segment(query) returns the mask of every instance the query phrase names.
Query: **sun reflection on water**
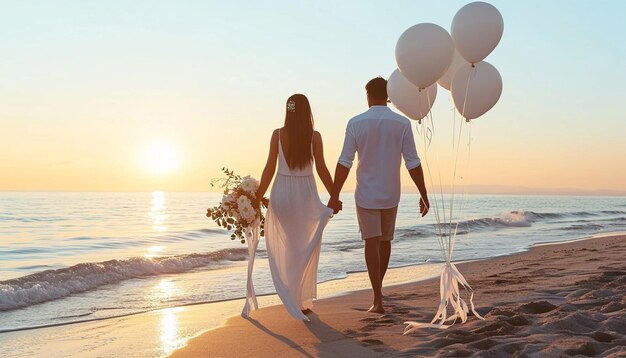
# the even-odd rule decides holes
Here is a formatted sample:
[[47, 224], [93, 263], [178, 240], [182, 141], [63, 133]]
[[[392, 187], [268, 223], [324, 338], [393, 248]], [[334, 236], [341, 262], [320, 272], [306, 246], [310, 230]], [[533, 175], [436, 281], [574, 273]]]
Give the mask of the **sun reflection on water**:
[[156, 304], [160, 304], [166, 302], [176, 296], [180, 291], [175, 282], [167, 278], [163, 278], [154, 286], [150, 290], [145, 297], [148, 301]]
[[148, 253], [144, 254], [144, 257], [150, 259], [161, 256], [161, 252], [165, 249], [165, 246], [152, 246], [148, 248]]
[[164, 192], [160, 191], [156, 191], [152, 193], [152, 203], [150, 211], [150, 217], [152, 220], [152, 229], [159, 232], [163, 232], [167, 231], [167, 226], [163, 225], [168, 216], [166, 213], [165, 196]]
[[181, 312], [184, 308], [178, 307], [168, 308], [161, 311], [161, 317], [159, 325], [161, 348], [162, 352], [168, 355], [176, 349], [181, 347], [184, 345], [184, 341], [180, 335], [177, 314]]
[[[164, 309], [159, 311], [160, 317], [158, 325], [158, 329], [160, 349], [164, 355], [168, 355], [177, 349], [183, 346], [185, 341], [182, 336], [183, 333], [179, 323], [179, 314], [186, 309], [183, 307], [173, 307]], [[146, 293], [146, 300], [156, 305], [161, 304], [170, 300], [178, 294], [180, 290], [175, 281], [168, 278], [163, 278]]]

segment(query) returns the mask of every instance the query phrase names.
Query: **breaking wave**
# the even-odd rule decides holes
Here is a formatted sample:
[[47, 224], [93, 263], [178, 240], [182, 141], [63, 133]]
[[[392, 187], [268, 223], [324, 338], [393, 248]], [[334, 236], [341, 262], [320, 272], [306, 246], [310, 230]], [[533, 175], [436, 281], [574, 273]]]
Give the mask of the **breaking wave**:
[[66, 268], [44, 271], [10, 280], [0, 281], [0, 312], [29, 306], [69, 296], [74, 294], [92, 290], [104, 285], [116, 283], [130, 279], [167, 274], [181, 273], [223, 261], [241, 261], [247, 259], [247, 248], [234, 248], [221, 250], [209, 253], [150, 258], [144, 257], [137, 257], [120, 260], [112, 260], [96, 263], [82, 263]]
[[[584, 229], [598, 230], [603, 227], [597, 224], [589, 225], [584, 225], [584, 218], [591, 218], [603, 215], [621, 215], [626, 214], [626, 211], [613, 210], [599, 211], [595, 212], [591, 211], [563, 212], [564, 213], [552, 212], [538, 212], [522, 210], [513, 210], [496, 216], [460, 221], [458, 222], [457, 235], [463, 235], [473, 232], [494, 230], [508, 228], [525, 227], [529, 227], [538, 222], [558, 221], [559, 222], [571, 222], [574, 224], [564, 229], [577, 230], [586, 230]], [[446, 236], [449, 231], [450, 223], [442, 223], [440, 227], [435, 224], [431, 225], [422, 226], [418, 228], [409, 228], [397, 229], [399, 238], [410, 237], [421, 237], [433, 235]], [[621, 217], [601, 220], [593, 219], [595, 221], [622, 221]], [[457, 224], [456, 220], [452, 222], [453, 227]], [[439, 228], [443, 229], [443, 233], [439, 233]]]

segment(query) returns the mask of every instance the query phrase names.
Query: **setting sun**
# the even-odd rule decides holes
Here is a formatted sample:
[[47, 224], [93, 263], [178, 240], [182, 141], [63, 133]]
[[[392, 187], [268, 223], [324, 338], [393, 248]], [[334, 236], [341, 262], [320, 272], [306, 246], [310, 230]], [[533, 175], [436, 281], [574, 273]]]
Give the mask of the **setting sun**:
[[177, 167], [179, 162], [176, 150], [169, 143], [161, 142], [154, 142], [146, 148], [142, 159], [143, 163], [147, 170], [154, 174], [165, 174], [170, 172]]

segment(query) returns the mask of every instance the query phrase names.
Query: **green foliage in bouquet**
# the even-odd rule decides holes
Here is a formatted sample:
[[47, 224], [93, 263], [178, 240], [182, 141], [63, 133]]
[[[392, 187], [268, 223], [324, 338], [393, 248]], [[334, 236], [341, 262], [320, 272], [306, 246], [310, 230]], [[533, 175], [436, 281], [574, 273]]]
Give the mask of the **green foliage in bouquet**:
[[221, 168], [226, 178], [221, 178], [213, 179], [211, 183], [212, 187], [218, 186], [224, 189], [222, 201], [220, 205], [207, 209], [206, 216], [213, 220], [219, 226], [227, 230], [232, 231], [231, 240], [239, 239], [242, 243], [246, 243], [245, 234], [246, 228], [250, 227], [254, 222], [259, 221], [261, 226], [260, 236], [264, 237], [264, 230], [265, 218], [261, 208], [266, 208], [268, 204], [268, 198], [257, 198], [256, 192], [259, 184], [257, 180], [249, 176], [243, 177], [237, 175], [232, 171], [227, 168]]

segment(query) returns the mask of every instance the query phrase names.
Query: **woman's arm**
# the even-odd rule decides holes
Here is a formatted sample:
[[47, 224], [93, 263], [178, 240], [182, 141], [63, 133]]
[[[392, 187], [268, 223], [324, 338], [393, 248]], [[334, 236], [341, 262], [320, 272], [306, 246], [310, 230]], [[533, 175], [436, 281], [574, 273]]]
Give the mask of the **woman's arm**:
[[268, 157], [267, 162], [263, 171], [258, 190], [257, 191], [257, 198], [263, 198], [275, 173], [278, 154], [278, 130], [275, 130], [272, 135], [270, 144], [270, 148]]
[[323, 184], [330, 194], [333, 186], [332, 178], [327, 167], [324, 159], [323, 150], [323, 144], [321, 134], [315, 130], [313, 137], [313, 151], [315, 162], [317, 172]]

